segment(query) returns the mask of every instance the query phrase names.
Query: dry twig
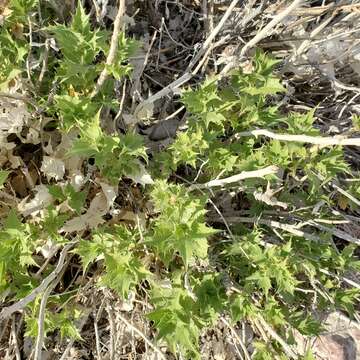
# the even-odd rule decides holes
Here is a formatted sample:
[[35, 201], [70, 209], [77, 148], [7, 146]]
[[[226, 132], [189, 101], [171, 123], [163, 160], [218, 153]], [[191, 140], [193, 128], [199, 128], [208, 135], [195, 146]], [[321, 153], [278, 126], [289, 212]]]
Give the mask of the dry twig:
[[11, 332], [13, 340], [14, 346], [15, 356], [16, 360], [21, 360], [21, 355], [20, 351], [17, 336], [15, 320], [16, 321], [15, 315], [14, 317], [13, 315], [11, 327]]
[[151, 348], [158, 354], [160, 359], [165, 360], [166, 360], [166, 358], [163, 352], [147, 338], [145, 334], [138, 329], [125, 318], [124, 318], [118, 311], [117, 316], [121, 321], [125, 323], [127, 327], [128, 327], [143, 339], [147, 345]]
[[54, 287], [53, 285], [50, 285], [45, 291], [41, 300], [40, 309], [39, 308], [38, 327], [38, 335], [36, 340], [34, 356], [34, 360], [41, 360], [42, 358], [42, 349], [44, 338], [44, 331], [45, 313], [47, 300], [50, 294]]
[[[59, 360], [67, 360], [68, 358], [68, 354], [73, 346], [74, 342], [75, 342], [75, 338], [72, 338], [69, 342], [65, 350]], [[89, 309], [88, 309], [83, 312], [83, 315], [80, 321], [80, 323], [78, 327], [79, 331], [80, 332], [86, 323], [91, 312]]]
[[36, 297], [47, 289], [50, 284], [54, 281], [61, 272], [64, 267], [66, 263], [65, 260], [68, 253], [75, 245], [78, 242], [73, 242], [66, 245], [63, 249], [60, 255], [58, 263], [54, 271], [49, 274], [41, 283], [38, 287], [34, 289], [31, 293], [24, 298], [12, 305], [3, 309], [0, 314], [0, 321], [5, 319], [12, 315], [14, 312], [19, 311], [25, 308], [27, 304], [35, 300]]
[[[292, 4], [276, 16], [260, 31], [247, 43], [245, 45], [242, 49], [239, 56], [240, 59], [244, 57], [248, 50], [253, 47], [259, 42], [266, 37], [272, 34], [272, 29], [278, 24], [287, 16], [304, 2], [304, 0], [294, 0]], [[235, 65], [235, 61], [232, 61], [224, 67], [224, 68], [221, 72], [222, 75], [226, 75]]]
[[44, 78], [45, 74], [47, 70], [48, 65], [48, 61], [50, 46], [50, 40], [48, 39], [46, 39], [44, 44], [45, 48], [43, 55], [43, 62], [40, 74], [38, 80], [38, 84], [41, 84]]
[[[329, 185], [333, 187], [336, 190], [355, 204], [359, 206], [360, 206], [360, 201], [348, 192], [344, 190], [339, 186], [332, 181], [328, 181]], [[325, 181], [325, 178], [321, 174], [313, 172], [321, 181]]]
[[167, 95], [186, 83], [200, 70], [199, 66], [193, 71], [194, 67], [204, 54], [207, 56], [207, 51], [212, 42], [220, 31], [231, 14], [234, 7], [235, 7], [239, 0], [233, 0], [232, 2], [223, 16], [220, 21], [205, 41], [198, 53], [194, 57], [190, 63], [185, 73], [181, 77], [165, 87], [161, 90], [139, 104], [134, 111], [134, 115], [137, 117], [145, 109], [153, 104], [157, 100]]
[[[231, 217], [226, 217], [226, 221], [229, 223], [244, 223], [259, 224], [283, 230], [296, 236], [304, 238], [308, 240], [318, 242], [319, 238], [313, 235], [300, 230], [294, 225], [285, 224], [277, 221], [265, 219], [261, 219], [254, 217], [247, 217], [233, 216]], [[212, 218], [209, 220], [215, 221], [219, 221], [219, 219]]]
[[109, 343], [110, 341], [109, 358], [111, 360], [115, 360], [115, 351], [116, 353], [115, 344], [115, 337], [116, 331], [115, 316], [114, 311], [110, 303], [108, 303], [106, 307], [106, 310], [108, 314], [108, 318], [110, 326], [110, 338]]
[[240, 53], [240, 58], [242, 58], [250, 48], [254, 47], [257, 43], [266, 37], [267, 37], [272, 34], [272, 29], [278, 24], [293, 11], [297, 8], [304, 3], [304, 0], [294, 0], [292, 4], [277, 15], [260, 31], [256, 34], [256, 36], [249, 41], [242, 49]]
[[247, 360], [251, 360], [251, 358], [244, 343], [240, 337], [238, 335], [235, 330], [228, 322], [225, 318], [221, 317], [220, 320], [229, 328], [231, 332], [238, 342], [239, 343], [244, 355], [246, 359]]
[[70, 261], [71, 260], [67, 260], [67, 261], [57, 276], [51, 284], [47, 288], [42, 296], [40, 305], [38, 321], [38, 335], [36, 340], [34, 356], [34, 360], [42, 360], [42, 350], [44, 339], [45, 327], [44, 329], [45, 322], [45, 318], [46, 306], [48, 298], [53, 290], [56, 286], [62, 277], [65, 270]]
[[8, 93], [0, 92], [0, 98], [7, 98], [15, 100], [19, 100], [27, 103], [31, 105], [35, 108], [37, 108], [36, 104], [30, 99], [27, 97], [23, 95], [16, 93]]
[[100, 339], [98, 327], [98, 323], [102, 314], [105, 304], [106, 299], [104, 298], [100, 306], [94, 319], [94, 328], [96, 344], [96, 348], [97, 356], [98, 360], [102, 360], [100, 343]]
[[203, 44], [201, 48], [191, 61], [188, 67], [188, 71], [191, 71], [196, 64], [200, 59], [206, 52], [210, 45], [222, 28], [227, 20], [230, 16], [233, 10], [239, 1], [240, 0], [233, 0], [227, 9], [225, 13], [217, 25], [210, 34]]
[[355, 244], [360, 245], [360, 240], [356, 238], [341, 230], [334, 228], [335, 229], [316, 223], [318, 222], [312, 221], [308, 221], [308, 224], [317, 228], [320, 230], [328, 232], [337, 237], [347, 241]]
[[350, 200], [355, 204], [358, 206], [360, 206], [360, 201], [353, 196], [348, 192], [344, 190], [340, 187], [334, 183], [332, 182], [330, 182], [330, 185], [340, 193], [346, 197]]
[[[279, 229], [283, 230], [296, 236], [302, 237], [308, 240], [312, 241], [319, 242], [320, 239], [316, 236], [312, 234], [303, 231], [299, 229], [299, 227], [308, 224], [312, 225], [324, 231], [325, 230], [330, 232], [334, 235], [342, 238], [347, 241], [355, 244], [360, 245], [360, 240], [349, 235], [342, 231], [338, 230], [334, 230], [330, 228], [322, 226], [319, 224], [307, 222], [295, 225], [287, 224], [272, 220], [257, 218], [253, 217], [229, 216], [231, 217], [225, 217], [228, 223], [247, 223], [260, 224]], [[219, 221], [219, 219], [212, 218], [211, 220], [215, 221]]]
[[319, 271], [329, 276], [331, 276], [337, 279], [346, 283], [351, 286], [355, 287], [355, 288], [360, 290], [360, 284], [354, 281], [353, 280], [343, 276], [340, 276], [336, 274], [332, 273], [325, 269], [320, 268]]
[[275, 174], [279, 171], [279, 168], [275, 166], [269, 166], [262, 169], [251, 171], [244, 171], [239, 174], [231, 176], [227, 178], [221, 179], [215, 179], [203, 184], [194, 184], [189, 187], [189, 191], [214, 187], [223, 186], [227, 184], [235, 183], [245, 179], [254, 178], [262, 178], [265, 176]]
[[118, 11], [114, 23], [114, 27], [112, 36], [111, 40], [109, 53], [106, 60], [105, 66], [100, 75], [97, 81], [97, 83], [92, 93], [91, 94], [91, 98], [95, 97], [98, 93], [105, 82], [108, 76], [107, 67], [113, 65], [116, 55], [118, 47], [119, 36], [121, 29], [123, 25], [123, 19], [125, 12], [125, 0], [120, 0], [119, 5]]
[[237, 139], [241, 137], [248, 136], [265, 136], [275, 140], [296, 142], [305, 143], [324, 146], [360, 146], [360, 138], [348, 138], [340, 136], [329, 137], [313, 136], [304, 135], [282, 134], [275, 133], [265, 129], [256, 129], [258, 130], [247, 131], [238, 133], [233, 136]]
[[270, 336], [281, 345], [284, 351], [289, 359], [298, 359], [298, 356], [290, 346], [273, 330], [261, 316], [258, 318], [261, 325]]

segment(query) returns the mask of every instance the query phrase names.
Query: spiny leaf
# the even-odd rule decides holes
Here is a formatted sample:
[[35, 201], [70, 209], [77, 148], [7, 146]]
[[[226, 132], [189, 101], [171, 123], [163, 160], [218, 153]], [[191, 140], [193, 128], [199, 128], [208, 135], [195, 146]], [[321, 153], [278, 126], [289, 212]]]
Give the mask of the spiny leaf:
[[1, 170], [0, 171], [0, 189], [2, 189], [4, 184], [7, 179], [7, 178], [10, 173], [9, 171]]
[[102, 279], [102, 283], [117, 291], [123, 298], [126, 298], [130, 289], [136, 285], [149, 274], [139, 260], [134, 257], [129, 253], [127, 254], [113, 254], [109, 255], [105, 254], [105, 259], [106, 273]]

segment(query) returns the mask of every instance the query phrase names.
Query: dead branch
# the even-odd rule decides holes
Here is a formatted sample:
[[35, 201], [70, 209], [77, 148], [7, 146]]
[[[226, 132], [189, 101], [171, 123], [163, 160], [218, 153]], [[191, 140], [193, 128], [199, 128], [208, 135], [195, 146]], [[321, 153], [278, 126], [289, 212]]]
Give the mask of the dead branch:
[[[318, 242], [319, 238], [313, 235], [300, 230], [294, 225], [285, 224], [277, 221], [265, 219], [261, 219], [254, 217], [247, 217], [233, 216], [231, 217], [226, 217], [226, 221], [229, 223], [244, 223], [259, 224], [264, 225], [275, 228], [280, 229], [299, 237], [302, 237], [308, 240]], [[212, 218], [209, 220], [215, 221], [219, 221], [219, 218]]]
[[[359, 206], [360, 206], [360, 201], [348, 192], [342, 189], [341, 187], [334, 183], [334, 181], [329, 181], [329, 185], [330, 185], [336, 190], [355, 204]], [[325, 181], [325, 177], [320, 174], [315, 172], [313, 172], [321, 181]]]
[[92, 98], [96, 96], [100, 90], [107, 78], [108, 74], [107, 67], [113, 65], [116, 55], [118, 47], [119, 36], [121, 29], [123, 25], [123, 19], [125, 12], [125, 0], [120, 0], [119, 5], [118, 11], [114, 23], [114, 27], [112, 36], [111, 40], [109, 53], [106, 60], [105, 66], [100, 75], [97, 81], [97, 83], [90, 97]]
[[304, 2], [304, 0], [294, 0], [292, 4], [281, 12], [268, 23], [262, 30], [258, 32], [256, 36], [249, 41], [242, 49], [240, 53], [240, 58], [242, 58], [250, 48], [254, 47], [257, 43], [266, 37], [267, 37], [272, 33], [272, 29], [278, 24], [287, 16]]
[[45, 313], [47, 300], [54, 286], [50, 285], [45, 291], [42, 298], [40, 306], [38, 321], [38, 333], [35, 346], [34, 359], [35, 360], [41, 360], [42, 358], [42, 348], [44, 340], [44, 331]]
[[265, 136], [277, 140], [284, 141], [288, 141], [313, 144], [315, 145], [330, 146], [360, 146], [360, 138], [348, 138], [341, 136], [328, 137], [312, 136], [304, 135], [282, 134], [275, 133], [265, 129], [256, 129], [258, 130], [247, 131], [238, 133], [233, 136], [237, 139], [246, 136]]
[[[265, 225], [269, 227], [280, 229], [296, 236], [304, 238], [311, 241], [319, 242], [320, 239], [316, 236], [312, 234], [303, 231], [299, 229], [300, 225], [302, 226], [308, 224], [316, 227], [324, 231], [324, 230], [328, 231], [334, 235], [342, 238], [347, 241], [355, 244], [360, 245], [360, 240], [349, 235], [339, 230], [334, 230], [330, 228], [322, 226], [313, 222], [309, 223], [307, 222], [296, 225], [292, 225], [278, 222], [278, 221], [271, 220], [252, 217], [231, 216], [226, 218], [227, 223], [248, 223]], [[219, 218], [212, 218], [211, 220], [215, 221], [219, 221]]]
[[279, 170], [279, 168], [275, 166], [269, 166], [262, 169], [251, 171], [244, 171], [239, 174], [231, 176], [227, 178], [221, 179], [215, 179], [203, 184], [194, 184], [189, 187], [189, 191], [214, 187], [223, 186], [227, 184], [235, 183], [245, 179], [254, 178], [262, 178], [267, 175], [276, 174]]
[[109, 302], [106, 307], [106, 310], [108, 314], [108, 318], [110, 327], [109, 354], [109, 359], [111, 360], [115, 360], [115, 337], [116, 331], [115, 316], [114, 311], [112, 307]]
[[21, 355], [18, 342], [16, 330], [16, 326], [15, 322], [16, 320], [15, 316], [13, 316], [11, 326], [11, 334], [13, 338], [14, 347], [15, 355], [16, 360], [21, 360]]
[[308, 221], [308, 224], [315, 227], [320, 230], [328, 232], [337, 237], [347, 241], [355, 244], [360, 245], [360, 240], [356, 238], [341, 230], [335, 228], [335, 229], [316, 223], [318, 222], [312, 221]]
[[221, 317], [220, 319], [230, 330], [233, 335], [237, 340], [240, 345], [241, 348], [246, 359], [247, 360], [251, 360], [251, 358], [244, 343], [235, 330], [224, 317]]
[[178, 79], [174, 81], [170, 84], [158, 92], [154, 94], [147, 99], [140, 103], [135, 109], [134, 114], [137, 118], [144, 108], [145, 109], [153, 104], [157, 100], [171, 93], [176, 89], [188, 82], [196, 73], [201, 67], [197, 67], [193, 72], [194, 67], [204, 54], [206, 55], [207, 50], [211, 44], [214, 39], [220, 31], [231, 14], [234, 7], [235, 7], [239, 0], [233, 0], [232, 2], [218, 24], [211, 33], [205, 41], [203, 45], [199, 51], [194, 57], [190, 63], [188, 67], [186, 72]]
[[360, 290], [360, 284], [346, 277], [337, 275], [337, 274], [332, 273], [325, 269], [320, 268], [319, 271], [325, 274], [333, 277], [341, 281], [343, 281], [348, 284]]
[[35, 108], [37, 108], [36, 104], [30, 99], [27, 97], [23, 95], [16, 93], [8, 93], [0, 92], [0, 98], [8, 98], [14, 100], [19, 100], [27, 103], [31, 105]]
[[[68, 355], [70, 351], [73, 346], [74, 342], [76, 341], [75, 338], [71, 338], [67, 345], [67, 346], [65, 350], [59, 360], [66, 360], [69, 358]], [[88, 318], [91, 312], [90, 309], [86, 309], [85, 311], [84, 309], [83, 315], [80, 320], [80, 322], [78, 326], [79, 332], [80, 332], [88, 320]]]
[[261, 325], [270, 336], [281, 345], [284, 351], [289, 359], [299, 359], [298, 354], [296, 354], [292, 348], [275, 332], [271, 326], [267, 324], [267, 322], [262, 318], [264, 317], [260, 316], [258, 318]]
[[118, 312], [117, 315], [118, 318], [123, 322], [124, 322], [127, 327], [131, 329], [144, 340], [147, 345], [151, 348], [158, 354], [160, 359], [165, 360], [166, 360], [166, 358], [163, 352], [149, 340], [143, 332], [142, 332], [131, 323]]
[[[256, 36], [249, 41], [242, 49], [239, 56], [240, 59], [244, 57], [248, 50], [253, 47], [259, 42], [265, 38], [272, 34], [272, 29], [278, 24], [287, 16], [304, 2], [304, 0], [294, 0], [292, 4], [280, 13], [273, 18], [262, 30], [258, 32]], [[227, 64], [221, 72], [221, 75], [225, 75], [236, 65], [236, 61], [232, 61], [228, 64]]]
[[54, 281], [61, 272], [65, 264], [65, 260], [68, 253], [76, 244], [78, 242], [73, 242], [66, 245], [63, 249], [60, 255], [58, 263], [54, 271], [49, 274], [41, 283], [38, 287], [34, 289], [31, 293], [24, 298], [12, 305], [3, 309], [0, 314], [0, 321], [5, 319], [12, 315], [14, 312], [22, 310], [26, 307], [26, 305], [35, 300], [36, 297], [47, 289], [50, 284]]
[[38, 333], [35, 346], [34, 360], [42, 360], [42, 349], [44, 340], [45, 330], [45, 318], [46, 306], [48, 298], [53, 290], [61, 279], [65, 270], [71, 259], [68, 259], [64, 265], [59, 273], [54, 280], [46, 289], [42, 297], [40, 305], [38, 320]]
[[210, 34], [203, 44], [201, 48], [191, 61], [188, 67], [188, 71], [191, 71], [195, 65], [206, 52], [208, 48], [211, 44], [212, 42], [220, 31], [231, 14], [233, 10], [239, 1], [240, 0], [233, 0], [227, 9], [225, 13], [217, 25]]

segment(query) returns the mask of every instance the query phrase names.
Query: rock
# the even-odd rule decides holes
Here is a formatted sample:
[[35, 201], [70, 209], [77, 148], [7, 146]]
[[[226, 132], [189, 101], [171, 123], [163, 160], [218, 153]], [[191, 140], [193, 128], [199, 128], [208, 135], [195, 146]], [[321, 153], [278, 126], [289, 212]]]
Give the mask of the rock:
[[356, 353], [357, 353], [356, 344], [351, 336], [333, 335], [326, 335], [324, 336], [320, 336], [315, 342], [313, 346], [313, 350], [315, 357], [320, 359], [335, 360], [357, 360]]
[[297, 341], [297, 348], [300, 353], [304, 353], [306, 348], [306, 343], [311, 344], [312, 351], [316, 359], [327, 360], [360, 360], [360, 325], [338, 312], [334, 312], [325, 317], [324, 326], [326, 330], [321, 336], [314, 338], [308, 343], [305, 338], [298, 334], [294, 335]]
[[179, 123], [178, 119], [173, 118], [175, 119], [164, 120], [159, 122], [153, 126], [151, 127], [151, 131], [149, 135], [150, 140], [154, 141], [158, 141], [174, 137], [176, 133]]

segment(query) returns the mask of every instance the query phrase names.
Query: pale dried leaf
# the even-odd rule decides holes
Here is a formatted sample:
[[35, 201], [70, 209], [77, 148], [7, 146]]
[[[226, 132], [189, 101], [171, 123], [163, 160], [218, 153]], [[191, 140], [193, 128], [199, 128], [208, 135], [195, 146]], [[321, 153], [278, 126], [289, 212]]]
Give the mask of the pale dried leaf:
[[109, 207], [108, 200], [104, 192], [99, 192], [94, 198], [91, 202], [88, 210], [86, 213], [67, 221], [59, 232], [75, 232], [95, 228], [106, 221], [101, 217], [109, 211]]
[[111, 213], [113, 217], [111, 221], [111, 223], [118, 223], [122, 221], [135, 223], [133, 224], [138, 225], [143, 229], [147, 228], [146, 227], [146, 218], [144, 213], [138, 212], [140, 213], [134, 213], [133, 211], [114, 209]]
[[277, 200], [274, 196], [275, 194], [281, 190], [282, 189], [274, 191], [270, 187], [270, 183], [268, 183], [266, 191], [263, 193], [259, 191], [255, 191], [253, 194], [256, 200], [263, 202], [268, 205], [273, 206], [278, 206], [284, 209], [287, 209], [288, 205], [285, 203]]
[[109, 209], [111, 208], [117, 196], [117, 187], [113, 186], [110, 185], [103, 182], [100, 182], [100, 185], [105, 196], [107, 200], [107, 204]]
[[54, 242], [50, 239], [48, 239], [46, 243], [39, 249], [39, 251], [45, 259], [51, 258], [59, 247], [59, 245]]
[[62, 180], [65, 174], [65, 166], [64, 162], [60, 159], [50, 156], [44, 156], [43, 158], [42, 165], [40, 170], [44, 173], [48, 180], [54, 179], [56, 180]]
[[70, 179], [70, 183], [76, 191], [79, 191], [86, 182], [86, 179], [82, 173], [78, 170], [76, 172], [72, 174]]
[[65, 169], [67, 170], [69, 174], [78, 173], [82, 166], [83, 160], [80, 156], [69, 156], [71, 157], [65, 156], [68, 152], [73, 146], [74, 141], [77, 139], [78, 132], [75, 130], [71, 130], [70, 132], [62, 135], [61, 141], [59, 145], [58, 145], [54, 154], [58, 158], [63, 159], [65, 165]]
[[118, 310], [126, 312], [129, 312], [133, 310], [134, 306], [135, 294], [133, 291], [129, 291], [129, 293], [127, 299], [120, 299], [117, 304], [117, 306]]
[[24, 126], [30, 118], [30, 115], [25, 104], [22, 101], [15, 100], [11, 101], [2, 101], [0, 104], [0, 133], [10, 134], [11, 133], [19, 134]]
[[53, 202], [53, 198], [50, 194], [47, 187], [44, 184], [38, 185], [34, 188], [35, 194], [34, 198], [27, 202], [27, 198], [26, 198], [18, 204], [18, 212], [24, 216], [30, 215], [34, 216], [38, 215], [40, 211], [45, 208]]
[[95, 228], [101, 224], [105, 222], [105, 220], [103, 219], [101, 214], [96, 214], [88, 213], [88, 212], [84, 214], [74, 218], [66, 222], [62, 228], [61, 227], [60, 232], [69, 232], [67, 233], [82, 231], [88, 229]]
[[146, 171], [145, 167], [141, 164], [139, 164], [139, 172], [135, 175], [129, 175], [128, 177], [134, 181], [136, 183], [143, 185], [150, 185], [154, 183], [154, 182], [150, 174]]

